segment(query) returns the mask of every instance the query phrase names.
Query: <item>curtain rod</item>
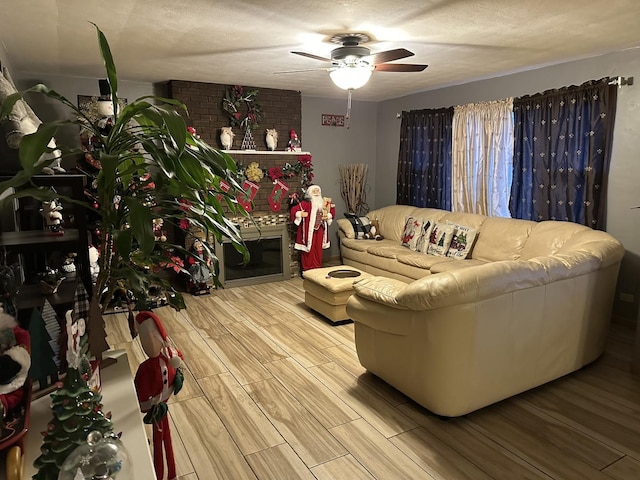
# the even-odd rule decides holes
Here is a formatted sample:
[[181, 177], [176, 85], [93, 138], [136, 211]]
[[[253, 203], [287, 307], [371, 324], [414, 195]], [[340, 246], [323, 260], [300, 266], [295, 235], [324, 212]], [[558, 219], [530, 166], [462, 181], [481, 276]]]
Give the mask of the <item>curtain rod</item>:
[[609, 85], [617, 85], [620, 87], [629, 85], [629, 86], [634, 84], [634, 76], [628, 77], [617, 76], [619, 77], [612, 79], [609, 81]]

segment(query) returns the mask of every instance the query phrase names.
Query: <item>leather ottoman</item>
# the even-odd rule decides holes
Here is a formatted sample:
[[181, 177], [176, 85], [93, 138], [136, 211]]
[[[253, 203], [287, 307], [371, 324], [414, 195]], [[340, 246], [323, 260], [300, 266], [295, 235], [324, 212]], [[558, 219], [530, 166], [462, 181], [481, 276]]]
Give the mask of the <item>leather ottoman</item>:
[[351, 322], [345, 310], [346, 303], [353, 292], [353, 282], [372, 276], [353, 267], [341, 265], [308, 270], [303, 273], [304, 278], [303, 285], [305, 292], [305, 305], [323, 315], [334, 325]]

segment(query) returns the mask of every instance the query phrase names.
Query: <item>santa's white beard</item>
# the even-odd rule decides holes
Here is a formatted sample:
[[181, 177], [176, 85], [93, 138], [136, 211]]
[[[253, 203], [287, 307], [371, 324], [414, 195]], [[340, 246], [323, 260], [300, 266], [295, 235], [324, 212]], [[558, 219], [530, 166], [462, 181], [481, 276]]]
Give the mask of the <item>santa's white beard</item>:
[[314, 195], [311, 198], [312, 211], [315, 211], [319, 209], [321, 210], [324, 206], [324, 202], [323, 197]]

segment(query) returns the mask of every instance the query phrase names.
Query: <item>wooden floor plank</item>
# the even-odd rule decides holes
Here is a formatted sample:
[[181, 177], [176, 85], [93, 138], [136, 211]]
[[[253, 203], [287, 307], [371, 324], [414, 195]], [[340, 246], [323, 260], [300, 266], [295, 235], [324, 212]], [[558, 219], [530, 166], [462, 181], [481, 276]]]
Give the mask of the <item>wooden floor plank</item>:
[[485, 472], [494, 480], [548, 480], [552, 478], [537, 469], [504, 446], [492, 440], [491, 436], [484, 435], [469, 425], [469, 421], [465, 418], [442, 419], [432, 414], [422, 407], [412, 402], [398, 406], [401, 411], [420, 425], [427, 431]]
[[361, 464], [354, 459], [352, 455], [346, 455], [312, 468], [311, 471], [317, 480], [376, 480]]
[[359, 419], [348, 423], [331, 428], [330, 432], [346, 447], [353, 457], [378, 479], [411, 480], [434, 480], [432, 476], [420, 467], [389, 440], [378, 432], [363, 419]]
[[199, 479], [219, 480], [240, 479], [252, 480], [256, 478], [249, 465], [217, 415], [207, 400], [203, 396], [176, 404], [171, 407], [174, 420], [191, 462]]
[[360, 417], [337, 393], [321, 383], [309, 372], [292, 359], [284, 359], [269, 363], [266, 367], [304, 407], [322, 424], [327, 428], [342, 424]]
[[388, 438], [414, 428], [418, 425], [402, 413], [373, 390], [367, 386], [359, 383], [356, 378], [334, 363], [329, 363], [309, 368], [309, 372], [324, 384], [346, 404], [378, 431]]
[[237, 322], [227, 326], [228, 330], [242, 343], [250, 348], [253, 355], [263, 364], [288, 357], [288, 353], [269, 337], [258, 327], [252, 322]]
[[519, 423], [517, 418], [511, 418], [501, 415], [501, 405], [497, 404], [472, 413], [467, 416], [469, 424], [485, 435], [522, 458], [535, 467], [554, 478], [605, 480], [607, 476], [581, 459], [571, 455], [565, 450], [559, 450], [556, 445], [548, 443], [548, 437], [539, 436], [536, 431], [529, 430], [525, 422]]
[[348, 453], [342, 445], [275, 379], [270, 379], [248, 385], [245, 388], [279, 432], [307, 466], [312, 467], [339, 457]]
[[230, 373], [221, 373], [221, 374], [203, 378], [199, 382], [205, 395], [244, 455], [246, 455], [284, 443], [284, 439], [242, 387]]
[[228, 371], [226, 367], [213, 351], [207, 343], [194, 329], [190, 331], [174, 334], [171, 338], [182, 353], [184, 357], [184, 363], [196, 379]]
[[394, 437], [389, 440], [434, 478], [440, 480], [492, 480], [490, 476], [453, 449], [423, 428], [419, 427]]
[[278, 479], [305, 480], [315, 480], [314, 476], [293, 450], [288, 444], [283, 444], [248, 455], [247, 460], [253, 469], [259, 479], [264, 480]]
[[227, 334], [212, 338], [205, 339], [206, 342], [217, 356], [226, 366], [240, 384], [243, 385], [271, 377], [271, 373], [252, 355], [251, 351], [247, 348], [231, 334]]
[[603, 472], [615, 480], [636, 480], [640, 479], [640, 462], [639, 460], [626, 456], [604, 469]]
[[328, 362], [330, 360], [325, 356], [312, 344], [306, 341], [291, 330], [285, 324], [275, 324], [262, 327], [268, 336], [287, 352], [289, 356], [297, 360], [302, 366], [307, 367], [312, 366]]

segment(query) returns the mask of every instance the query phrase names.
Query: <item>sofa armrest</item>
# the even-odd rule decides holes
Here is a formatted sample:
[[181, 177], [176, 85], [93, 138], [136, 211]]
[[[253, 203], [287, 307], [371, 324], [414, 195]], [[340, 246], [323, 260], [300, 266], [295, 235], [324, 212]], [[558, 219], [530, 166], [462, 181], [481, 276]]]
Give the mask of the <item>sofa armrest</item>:
[[355, 232], [351, 223], [348, 219], [344, 218], [340, 218], [336, 220], [338, 227], [338, 234], [343, 236], [345, 238], [351, 238], [351, 239], [355, 238]]
[[360, 297], [380, 304], [402, 309], [407, 309], [399, 304], [396, 299], [397, 294], [407, 287], [406, 283], [402, 281], [390, 278], [382, 277], [369, 277], [358, 281], [353, 284], [355, 294]]

